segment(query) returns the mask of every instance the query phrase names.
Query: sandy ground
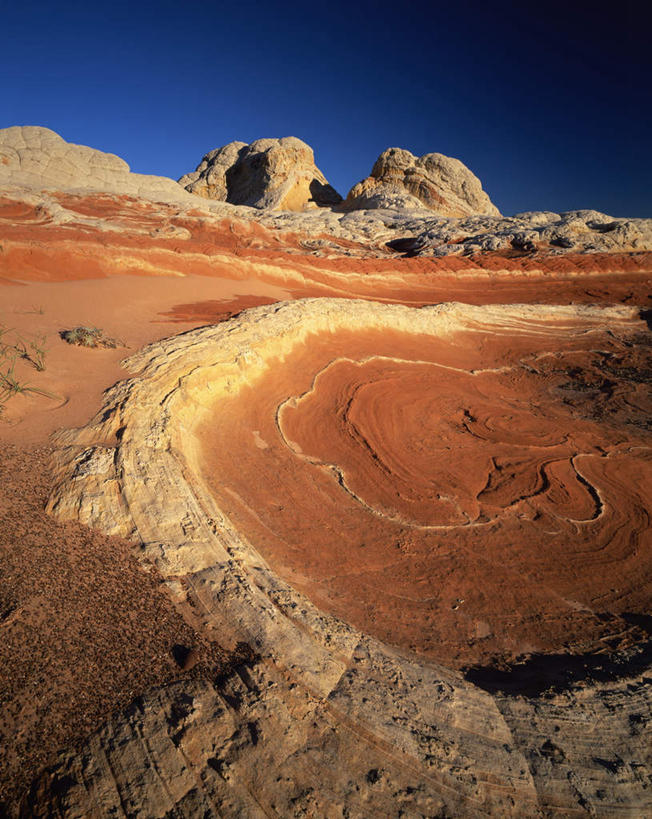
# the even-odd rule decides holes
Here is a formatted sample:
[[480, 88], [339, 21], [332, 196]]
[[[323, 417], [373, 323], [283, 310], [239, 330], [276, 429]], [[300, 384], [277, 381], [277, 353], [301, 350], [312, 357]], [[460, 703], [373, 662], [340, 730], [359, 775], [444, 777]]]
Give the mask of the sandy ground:
[[[10, 329], [1, 340], [10, 345], [20, 340], [37, 342], [44, 350], [45, 369], [39, 373], [31, 361], [19, 360], [16, 365], [16, 376], [21, 383], [49, 393], [51, 397], [29, 392], [16, 395], [5, 405], [0, 426], [0, 441], [27, 444], [44, 443], [55, 429], [82, 425], [99, 406], [101, 393], [115, 382], [129, 376], [119, 362], [145, 344], [206, 323], [206, 315], [178, 316], [176, 307], [197, 300], [225, 306], [214, 308], [213, 321], [226, 317], [258, 300], [276, 301], [287, 297], [286, 291], [254, 281], [236, 281], [198, 277], [152, 279], [138, 276], [121, 277], [52, 283], [32, 282], [4, 288], [0, 305], [0, 328]], [[121, 343], [116, 349], [88, 349], [69, 345], [59, 337], [60, 332], [80, 325], [100, 327], [106, 336], [116, 339]]]
[[192, 673], [217, 674], [228, 656], [219, 647], [207, 644], [182, 617], [165, 594], [156, 575], [145, 572], [134, 557], [131, 544], [93, 532], [78, 524], [59, 524], [44, 513], [43, 507], [49, 487], [47, 447], [26, 448], [4, 445], [0, 462], [0, 739], [0, 802], [10, 811], [22, 789], [27, 786], [40, 769], [53, 761], [57, 751], [83, 738], [115, 709], [126, 706], [150, 687], [161, 685], [184, 673], [185, 652], [194, 649], [200, 661]]

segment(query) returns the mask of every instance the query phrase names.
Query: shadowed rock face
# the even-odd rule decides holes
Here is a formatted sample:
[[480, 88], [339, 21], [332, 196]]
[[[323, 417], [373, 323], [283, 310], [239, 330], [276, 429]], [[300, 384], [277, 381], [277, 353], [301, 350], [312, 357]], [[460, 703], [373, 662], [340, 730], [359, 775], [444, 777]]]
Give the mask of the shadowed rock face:
[[260, 139], [249, 145], [241, 142], [232, 142], [207, 154], [195, 171], [182, 177], [178, 182], [189, 191], [204, 197], [262, 209], [289, 210], [299, 211], [311, 207], [336, 205], [343, 199], [328, 183], [325, 177], [315, 165], [313, 151], [307, 144], [293, 136], [279, 139]]
[[380, 155], [373, 167], [370, 177], [355, 185], [348, 194], [345, 207], [351, 209], [386, 208], [426, 208], [448, 217], [460, 217], [478, 214], [500, 216], [499, 212], [482, 189], [480, 180], [459, 160], [435, 152], [418, 158], [408, 151], [398, 148], [389, 148]]

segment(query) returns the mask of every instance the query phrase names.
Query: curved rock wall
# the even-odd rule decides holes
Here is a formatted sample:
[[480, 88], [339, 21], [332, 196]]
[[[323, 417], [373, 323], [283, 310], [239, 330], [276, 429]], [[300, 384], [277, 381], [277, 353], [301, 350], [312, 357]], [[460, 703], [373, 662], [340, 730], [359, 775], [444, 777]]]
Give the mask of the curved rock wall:
[[[322, 337], [336, 339], [339, 333], [394, 333], [451, 345], [465, 332], [532, 340], [537, 362], [523, 355], [522, 367], [540, 369], [548, 356], [554, 371], [558, 342], [603, 345], [605, 326], [625, 348], [644, 327], [630, 308], [475, 308], [459, 305], [418, 309], [322, 299], [254, 309], [229, 322], [161, 342], [132, 358], [129, 365], [140, 375], [111, 389], [102, 410], [88, 427], [60, 436], [56, 486], [49, 509], [60, 518], [76, 517], [107, 532], [127, 534], [141, 545], [141, 555], [154, 561], [180, 601], [190, 601], [207, 633], [219, 634], [222, 642], [246, 640], [260, 658], [212, 685], [203, 682], [152, 692], [93, 736], [79, 754], [71, 752], [31, 792], [42, 812], [85, 813], [114, 809], [163, 815], [166, 811], [268, 814], [393, 812], [399, 806], [424, 815], [536, 815], [580, 809], [598, 815], [639, 816], [651, 807], [641, 775], [648, 739], [639, 719], [651, 696], [634, 663], [588, 685], [565, 680], [550, 683], [545, 697], [521, 689], [516, 697], [479, 687], [442, 664], [408, 656], [315, 607], [308, 598], [282, 580], [262, 541], [257, 548], [226, 513], [206, 474], [201, 425], [232, 423], [231, 398], [259, 388], [269, 370]], [[594, 488], [585, 487], [563, 499], [563, 481], [552, 488], [548, 500], [587, 527], [585, 506], [598, 501], [614, 515], [618, 501], [610, 487], [591, 471]], [[263, 430], [252, 431], [250, 447], [264, 457], [269, 451]], [[144, 764], [122, 768], [118, 761], [127, 753]], [[477, 425], [496, 430], [495, 419], [477, 418]], [[632, 456], [645, 448], [625, 440]], [[260, 516], [266, 503], [249, 513]]]

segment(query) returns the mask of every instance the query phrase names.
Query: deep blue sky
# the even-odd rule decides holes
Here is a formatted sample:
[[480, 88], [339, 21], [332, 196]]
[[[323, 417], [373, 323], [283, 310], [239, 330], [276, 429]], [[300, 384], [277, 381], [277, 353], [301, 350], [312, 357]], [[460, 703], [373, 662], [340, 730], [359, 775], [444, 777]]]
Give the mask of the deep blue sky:
[[236, 139], [248, 142], [260, 137], [294, 135], [307, 141], [315, 150], [317, 164], [342, 195], [369, 172], [377, 155], [388, 146], [401, 146], [418, 155], [435, 151], [460, 158], [480, 177], [487, 192], [505, 214], [532, 209], [566, 210], [588, 206], [619, 216], [652, 216], [652, 69], [649, 0], [521, 2], [368, 2], [364, 0], [313, 2], [196, 2], [192, 0], [140, 2], [0, 1], [0, 126], [35, 124], [51, 127], [68, 140], [119, 154], [137, 171], [176, 177], [194, 168], [206, 151]]

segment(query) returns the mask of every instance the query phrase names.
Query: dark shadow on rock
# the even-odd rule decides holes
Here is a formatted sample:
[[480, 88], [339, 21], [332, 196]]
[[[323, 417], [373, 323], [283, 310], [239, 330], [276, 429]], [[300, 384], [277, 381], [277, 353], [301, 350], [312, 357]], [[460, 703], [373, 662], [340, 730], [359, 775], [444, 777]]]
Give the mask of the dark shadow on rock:
[[310, 183], [309, 188], [311, 196], [311, 200], [320, 207], [332, 207], [342, 202], [342, 196], [329, 184], [324, 184], [314, 178]]
[[423, 243], [420, 237], [404, 237], [392, 240], [386, 243], [387, 247], [395, 252], [403, 254], [403, 257], [410, 258], [418, 255], [423, 246]]
[[[493, 694], [500, 693], [515, 696], [537, 697], [547, 692], [558, 693], [568, 690], [577, 685], [589, 683], [614, 682], [640, 675], [648, 670], [652, 673], [652, 639], [640, 641], [635, 648], [620, 651], [610, 654], [535, 654], [514, 663], [507, 669], [490, 666], [474, 666], [464, 669], [465, 680]], [[619, 616], [627, 623], [652, 638], [652, 616], [633, 613], [625, 613]]]

